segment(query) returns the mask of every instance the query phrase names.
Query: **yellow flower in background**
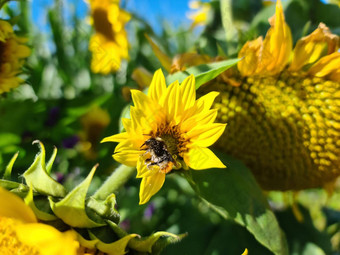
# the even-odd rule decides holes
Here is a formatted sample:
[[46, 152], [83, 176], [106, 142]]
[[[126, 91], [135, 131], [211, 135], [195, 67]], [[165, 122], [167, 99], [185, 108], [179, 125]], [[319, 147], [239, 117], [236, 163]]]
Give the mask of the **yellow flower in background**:
[[147, 95], [138, 90], [131, 90], [134, 105], [130, 109], [131, 119], [123, 119], [123, 124], [126, 132], [105, 138], [102, 142], [119, 142], [113, 156], [115, 160], [129, 166], [137, 166], [137, 178], [142, 178], [140, 190], [140, 204], [146, 203], [162, 186], [165, 180], [165, 175], [174, 169], [185, 168], [191, 168], [197, 170], [212, 168], [225, 168], [223, 164], [208, 147], [215, 143], [225, 129], [226, 124], [214, 123], [218, 111], [210, 109], [214, 100], [219, 93], [211, 92], [196, 101], [195, 79], [193, 75], [185, 79], [181, 85], [177, 81], [166, 87], [165, 79], [162, 70], [157, 70], [154, 75]]
[[[232, 74], [226, 79], [218, 79], [214, 82], [202, 87], [199, 93], [203, 95], [210, 91], [221, 91], [220, 95], [216, 100], [213, 108], [221, 109], [216, 120], [229, 123], [226, 130], [217, 144], [223, 151], [239, 159], [243, 160], [252, 171], [263, 188], [273, 190], [297, 190], [316, 187], [329, 186], [340, 174], [340, 57], [338, 36], [332, 34], [322, 22], [315, 31], [309, 35], [300, 39], [292, 50], [292, 38], [290, 30], [285, 21], [281, 2], [277, 1], [275, 15], [269, 20], [271, 26], [265, 38], [261, 37], [246, 43], [240, 51], [239, 56], [242, 60], [237, 63], [238, 74]], [[238, 87], [232, 86], [231, 80], [237, 81]]]
[[11, 89], [18, 87], [22, 81], [18, 76], [24, 63], [24, 59], [30, 55], [30, 49], [26, 46], [24, 44], [27, 40], [24, 38], [16, 36], [11, 25], [7, 22], [3, 20], [0, 20], [0, 94], [7, 92]]
[[81, 149], [87, 159], [91, 160], [95, 160], [97, 157], [97, 146], [100, 140], [102, 133], [109, 124], [111, 119], [107, 111], [102, 109], [98, 106], [93, 106], [86, 114], [82, 116], [80, 120], [82, 125], [83, 129], [80, 134], [80, 139]]
[[128, 59], [128, 48], [129, 46], [126, 31], [124, 27], [130, 18], [130, 15], [119, 7], [119, 0], [90, 0], [91, 18], [95, 32], [92, 36], [89, 43], [89, 49], [92, 53], [91, 70], [95, 73], [99, 73], [106, 74], [117, 71], [120, 67], [122, 59]]
[[19, 254], [24, 255], [76, 255], [79, 244], [76, 240], [77, 237], [75, 232], [71, 231], [61, 232], [51, 226], [46, 224], [38, 223], [36, 217], [30, 207], [27, 206], [19, 197], [8, 191], [0, 187], [0, 254], [5, 255]]
[[199, 1], [193, 0], [189, 2], [189, 7], [191, 10], [192, 11], [188, 12], [187, 16], [191, 21], [192, 19], [191, 29], [195, 28], [197, 26], [206, 25], [208, 21], [208, 15], [211, 8], [211, 7], [210, 3], [206, 3]]

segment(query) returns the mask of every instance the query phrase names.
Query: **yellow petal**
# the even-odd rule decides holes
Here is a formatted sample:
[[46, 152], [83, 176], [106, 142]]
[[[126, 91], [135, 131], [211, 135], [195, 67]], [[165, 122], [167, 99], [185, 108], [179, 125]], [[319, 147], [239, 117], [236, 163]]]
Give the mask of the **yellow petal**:
[[281, 0], [277, 0], [276, 6], [276, 10], [275, 14], [269, 21], [272, 27], [269, 29], [263, 42], [263, 47], [261, 55], [261, 59], [259, 62], [259, 66], [255, 74], [275, 75], [284, 69], [290, 57], [292, 49], [292, 37], [290, 29], [285, 21]]
[[129, 136], [127, 132], [123, 132], [123, 133], [118, 134], [107, 137], [103, 139], [102, 139], [101, 143], [106, 142], [118, 142], [125, 141], [128, 137], [129, 139]]
[[[153, 121], [162, 117], [163, 111], [157, 100], [154, 100], [140, 91], [138, 90], [131, 90], [131, 93], [134, 104], [137, 109], [141, 111], [140, 113], [146, 117], [147, 117], [148, 121], [148, 122], [152, 123]], [[139, 119], [140, 117], [135, 115], [133, 118], [132, 114], [133, 116], [132, 110], [133, 112], [132, 108], [130, 111], [132, 121], [139, 121], [140, 123]], [[138, 127], [134, 126], [134, 130]]]
[[250, 41], [249, 41], [243, 46], [238, 55], [238, 58], [242, 59], [237, 63], [237, 65], [238, 69], [242, 75], [243, 76], [248, 76], [253, 75], [256, 71], [258, 67], [262, 52], [263, 46], [263, 40], [262, 36], [254, 40]]
[[143, 204], [147, 203], [154, 194], [158, 192], [163, 185], [165, 180], [165, 173], [161, 172], [157, 172], [153, 175], [148, 177], [143, 178], [141, 183], [139, 196], [140, 200], [139, 204]]
[[194, 147], [189, 150], [188, 154], [184, 156], [185, 163], [191, 168], [195, 170], [200, 170], [212, 168], [224, 168], [226, 167], [214, 153], [209, 149], [208, 148]]
[[149, 168], [147, 166], [143, 157], [141, 156], [140, 156], [137, 162], [137, 174], [136, 178], [143, 178], [148, 177], [155, 174], [155, 173], [159, 171], [159, 167], [157, 166], [153, 166]]
[[113, 157], [116, 161], [125, 165], [134, 167], [136, 164], [141, 153], [141, 151], [129, 149], [125, 149], [114, 154]]
[[154, 53], [160, 62], [167, 72], [170, 72], [171, 70], [171, 58], [164, 53], [153, 41], [148, 35], [145, 35], [145, 36], [149, 42], [151, 46]]
[[44, 224], [38, 223], [31, 223], [29, 224], [21, 224], [16, 227], [16, 233], [20, 241], [31, 246], [35, 246], [39, 250], [40, 254], [57, 255], [61, 254], [64, 255], [76, 255], [79, 244], [76, 240], [76, 234], [74, 231], [60, 232], [52, 226]]
[[165, 99], [164, 106], [168, 113], [167, 119], [169, 123], [172, 121], [177, 124], [179, 120], [178, 115], [178, 113], [180, 113], [182, 104], [181, 106], [180, 90], [178, 81], [176, 81], [169, 85]]
[[309, 69], [308, 73], [314, 76], [319, 77], [323, 77], [337, 71], [339, 69], [340, 65], [340, 52], [335, 52], [331, 54], [323, 57], [318, 61]]
[[161, 69], [158, 69], [154, 74], [154, 75], [151, 82], [148, 93], [148, 97], [149, 95], [153, 100], [158, 101], [160, 100], [162, 95], [165, 93], [166, 89], [166, 85], [165, 78]]
[[23, 200], [14, 194], [0, 187], [0, 216], [4, 217], [13, 218], [17, 219], [23, 222], [32, 223], [37, 222], [36, 216], [29, 206], [26, 205]]
[[193, 106], [195, 102], [196, 98], [195, 78], [195, 77], [192, 74], [186, 78], [181, 84], [180, 88], [182, 93], [181, 93], [182, 98], [183, 110], [185, 110]]
[[138, 85], [141, 90], [145, 88], [150, 86], [152, 79], [152, 74], [143, 67], [139, 67], [135, 69], [134, 70], [131, 75], [132, 79], [137, 82]]
[[217, 141], [224, 131], [226, 126], [226, 124], [217, 123], [214, 123], [205, 125], [201, 126], [198, 126], [189, 131], [187, 134], [190, 140], [193, 144], [195, 146], [207, 147], [210, 146]]
[[217, 92], [213, 91], [199, 98], [196, 102], [198, 109], [202, 104], [203, 106], [203, 110], [206, 111], [210, 109], [214, 101], [219, 94], [219, 92]]
[[204, 64], [208, 63], [211, 61], [211, 57], [207, 55], [198, 54], [195, 52], [187, 52], [185, 53], [179, 54], [174, 57], [172, 63], [171, 70], [171, 74], [180, 71], [184, 71], [188, 67]]
[[330, 54], [336, 51], [339, 40], [339, 38], [337, 35], [331, 34], [330, 30], [322, 23], [320, 23], [317, 29], [307, 36], [299, 40], [296, 45], [294, 49], [293, 59], [289, 69], [293, 71], [300, 70], [304, 65], [311, 64], [315, 62], [321, 57], [325, 55]]
[[214, 109], [212, 110], [206, 111], [192, 116], [182, 122], [181, 127], [182, 132], [185, 133], [189, 131], [194, 127], [197, 125], [205, 125], [214, 122], [217, 116], [218, 110], [219, 109]]

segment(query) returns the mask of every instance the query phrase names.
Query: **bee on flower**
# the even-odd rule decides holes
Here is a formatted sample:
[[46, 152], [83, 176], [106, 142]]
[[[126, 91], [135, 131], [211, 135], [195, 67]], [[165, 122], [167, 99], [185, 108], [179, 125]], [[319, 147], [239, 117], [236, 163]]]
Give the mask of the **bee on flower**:
[[167, 173], [180, 168], [198, 170], [212, 168], [224, 168], [225, 166], [208, 147], [215, 143], [224, 131], [226, 124], [214, 123], [217, 115], [217, 109], [210, 109], [219, 92], [211, 92], [196, 100], [195, 79], [193, 75], [189, 76], [180, 84], [176, 81], [167, 87], [162, 70], [157, 70], [154, 75], [147, 95], [138, 90], [131, 90], [132, 98], [134, 105], [130, 109], [131, 119], [122, 119], [125, 132], [105, 138], [102, 142], [118, 142], [113, 156], [115, 160], [129, 166], [137, 166], [137, 178], [142, 178], [140, 190], [140, 204], [145, 204], [162, 187]]

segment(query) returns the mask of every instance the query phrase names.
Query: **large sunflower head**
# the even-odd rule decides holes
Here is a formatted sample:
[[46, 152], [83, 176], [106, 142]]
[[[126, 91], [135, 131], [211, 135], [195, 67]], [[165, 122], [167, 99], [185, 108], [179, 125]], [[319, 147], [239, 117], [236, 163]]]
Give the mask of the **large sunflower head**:
[[119, 0], [90, 0], [91, 18], [95, 32], [92, 36], [89, 43], [89, 49], [92, 53], [91, 70], [95, 73], [99, 73], [106, 74], [117, 71], [120, 67], [121, 61], [123, 59], [128, 59], [128, 46], [127, 34], [124, 25], [130, 20], [130, 15], [119, 7]]
[[0, 20], [0, 94], [8, 91], [19, 86], [22, 81], [18, 76], [24, 63], [24, 59], [30, 55], [30, 49], [26, 46], [22, 44], [26, 42], [26, 39], [21, 37], [16, 36], [11, 25], [7, 22], [3, 20]]
[[174, 169], [182, 168], [186, 169], [190, 168], [197, 170], [211, 168], [224, 168], [223, 164], [208, 147], [216, 141], [224, 131], [226, 124], [214, 123], [218, 111], [210, 108], [218, 93], [212, 91], [196, 101], [195, 79], [192, 75], [185, 79], [181, 85], [177, 81], [166, 87], [165, 79], [162, 71], [158, 70], [154, 75], [147, 95], [137, 90], [131, 90], [134, 105], [130, 109], [131, 119], [123, 119], [125, 132], [105, 138], [102, 142], [119, 142], [112, 157], [117, 161], [130, 166], [137, 166], [137, 178], [142, 178], [140, 190], [140, 204], [146, 203], [162, 186], [165, 180], [165, 175]]
[[49, 225], [38, 222], [33, 210], [23, 202], [19, 197], [0, 187], [0, 248], [1, 254], [43, 255], [44, 254], [55, 255], [59, 254], [64, 255], [76, 255], [79, 244], [77, 240], [76, 233], [73, 231], [61, 232]]
[[[218, 146], [227, 153], [243, 160], [252, 171], [259, 182], [265, 189], [284, 190], [296, 190], [324, 186], [334, 181], [336, 177], [340, 175], [340, 99], [339, 95], [340, 87], [340, 64], [339, 39], [322, 23], [310, 35], [299, 39], [293, 50], [291, 32], [285, 21], [281, 2], [277, 0], [276, 13], [269, 21], [271, 26], [264, 39], [260, 37], [252, 41], [247, 42], [239, 52], [239, 57], [243, 59], [238, 62], [236, 73], [230, 73], [203, 87], [200, 93], [204, 94], [212, 90], [221, 92], [213, 107], [220, 109], [217, 119], [228, 123], [225, 133], [219, 141]], [[234, 84], [240, 85], [235, 88]]]

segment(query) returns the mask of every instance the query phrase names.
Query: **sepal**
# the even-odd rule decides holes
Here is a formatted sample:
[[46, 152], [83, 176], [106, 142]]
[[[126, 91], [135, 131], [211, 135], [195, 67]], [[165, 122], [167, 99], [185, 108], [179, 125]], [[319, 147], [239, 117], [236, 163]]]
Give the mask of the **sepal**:
[[104, 219], [114, 221], [112, 222], [118, 223], [120, 219], [120, 216], [118, 212], [115, 207], [116, 205], [116, 198], [115, 194], [111, 194], [105, 199], [107, 200], [99, 200], [93, 197], [93, 196], [88, 199], [87, 203], [87, 207], [91, 209]]
[[[29, 168], [23, 175], [28, 186], [34, 188], [32, 189], [40, 194], [56, 197], [63, 197], [66, 195], [66, 191], [62, 185], [49, 176], [45, 163], [45, 149], [43, 144], [39, 141], [34, 141], [33, 144], [38, 143], [40, 148], [40, 153], [36, 157], [33, 163]], [[52, 157], [49, 161], [48, 166], [50, 170], [52, 164], [56, 153], [53, 153]]]
[[55, 215], [61, 219], [67, 224], [73, 227], [84, 228], [91, 228], [95, 227], [104, 226], [105, 224], [104, 222], [98, 223], [89, 218], [86, 212], [85, 204], [86, 196], [89, 187], [93, 176], [95, 172], [98, 165], [95, 165], [92, 169], [88, 176], [87, 176], [85, 180], [76, 187], [61, 200], [57, 202], [54, 201], [52, 197], [49, 197], [50, 205]]

